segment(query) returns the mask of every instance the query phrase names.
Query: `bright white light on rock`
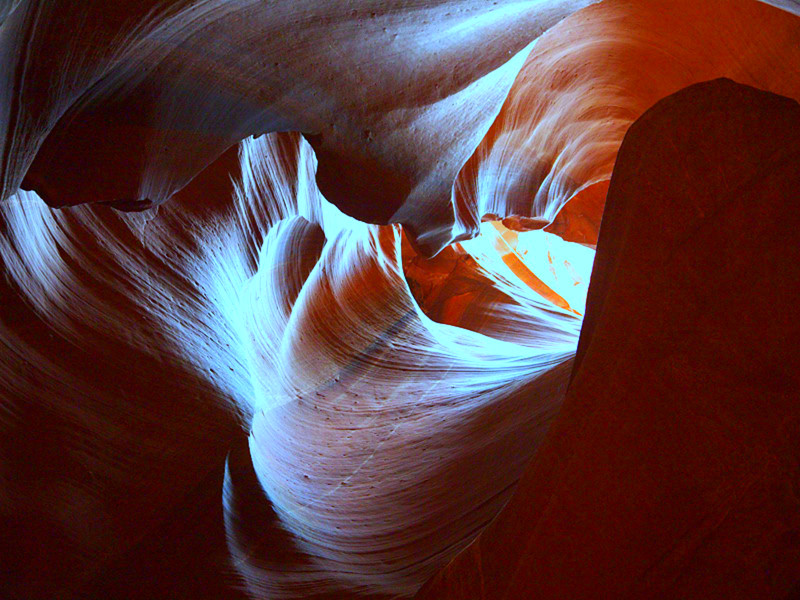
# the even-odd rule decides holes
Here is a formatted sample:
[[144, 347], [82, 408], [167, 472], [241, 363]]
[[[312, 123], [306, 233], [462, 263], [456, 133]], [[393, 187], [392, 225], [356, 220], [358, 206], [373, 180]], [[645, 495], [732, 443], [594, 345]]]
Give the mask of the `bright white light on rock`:
[[[236, 181], [234, 199], [205, 197], [203, 210], [181, 197], [145, 214], [122, 214], [99, 205], [50, 210], [35, 194], [24, 192], [0, 206], [0, 259], [19, 293], [1, 298], [15, 308], [0, 326], [12, 351], [0, 355], [0, 378], [19, 398], [56, 398], [48, 406], [71, 419], [93, 424], [91, 434], [118, 453], [99, 465], [116, 477], [115, 456], [150, 445], [153, 464], [173, 446], [173, 430], [189, 437], [206, 435], [208, 409], [235, 417], [249, 437], [237, 440], [237, 464], [249, 480], [229, 476], [224, 483], [225, 528], [232, 561], [252, 597], [291, 600], [313, 593], [367, 591], [387, 597], [410, 597], [498, 514], [562, 404], [579, 335], [593, 252], [542, 232], [516, 233], [498, 224], [484, 223], [481, 236], [428, 258], [416, 254], [399, 226], [371, 226], [343, 214], [325, 199], [314, 184], [316, 161], [309, 145], [295, 133], [248, 138], [240, 147], [241, 179]], [[132, 373], [127, 389], [98, 383], [93, 371], [74, 368], [71, 355], [49, 355], [51, 338], [58, 336], [111, 372]], [[289, 559], [266, 553], [260, 544], [265, 531], [280, 532], [282, 542], [298, 551]], [[22, 336], [15, 328], [16, 310], [47, 327], [45, 336]], [[144, 458], [129, 475], [133, 485], [152, 481]], [[154, 426], [121, 437], [133, 417]], [[36, 378], [25, 379], [21, 364], [39, 364]], [[40, 382], [49, 382], [48, 392], [38, 397]]]
[[541, 230], [519, 232], [508, 229], [499, 222], [482, 222], [480, 235], [473, 239], [460, 243], [461, 247], [476, 259], [483, 268], [513, 281], [519, 280], [555, 305], [581, 315], [585, 313], [586, 299], [595, 255], [595, 251], [583, 245], [565, 241], [559, 237]]

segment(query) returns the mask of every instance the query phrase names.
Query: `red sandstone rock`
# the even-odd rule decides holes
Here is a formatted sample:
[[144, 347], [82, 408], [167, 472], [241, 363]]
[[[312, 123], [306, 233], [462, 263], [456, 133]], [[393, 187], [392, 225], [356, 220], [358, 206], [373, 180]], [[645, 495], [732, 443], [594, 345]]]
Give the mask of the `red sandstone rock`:
[[567, 401], [509, 504], [477, 540], [418, 593], [418, 599], [627, 598], [785, 598], [800, 579], [800, 463], [798, 453], [800, 369], [797, 265], [800, 260], [800, 219], [792, 201], [800, 188], [796, 159], [800, 152], [800, 107], [796, 102], [724, 80], [692, 86], [660, 102], [635, 123], [624, 140], [612, 177], [585, 322]]
[[581, 319], [548, 303], [521, 282], [501, 285], [473, 263], [441, 283], [428, 275], [449, 253], [430, 263], [415, 254], [418, 281], [442, 284], [422, 301], [444, 324], [430, 320], [419, 308], [402, 265], [404, 252], [415, 255], [397, 226], [373, 227], [344, 216], [324, 200], [314, 184], [314, 153], [299, 134], [275, 134], [250, 140], [219, 158], [165, 205], [140, 213], [122, 213], [97, 204], [52, 210], [31, 193], [21, 193], [0, 206], [0, 256], [5, 274], [0, 289], [0, 394], [0, 450], [3, 470], [4, 563], [12, 568], [3, 581], [12, 598], [107, 597], [172, 598], [183, 593], [220, 598], [239, 583], [254, 598], [333, 598], [364, 590], [376, 597], [410, 596], [499, 511], [562, 402]]
[[721, 76], [800, 100], [800, 75], [791, 65], [800, 65], [800, 20], [793, 14], [750, 0], [718, 0], [703, 2], [692, 0], [606, 0], [571, 15], [543, 35], [534, 46], [495, 122], [460, 174], [456, 187], [460, 203], [473, 211], [473, 220], [485, 213], [534, 217], [553, 223], [548, 229], [571, 241], [595, 244], [604, 196], [621, 140], [630, 125], [656, 101], [688, 85]]
[[[0, 561], [0, 590], [14, 598], [211, 598], [250, 597], [313, 598], [409, 596], [499, 512], [560, 406], [580, 321], [508, 244], [499, 261], [517, 278], [511, 283], [455, 246], [429, 262], [420, 255], [476, 228], [476, 205], [452, 179], [496, 114], [531, 38], [584, 2], [389, 1], [368, 15], [362, 2], [145, 1], [101, 3], [25, 0], [0, 5], [0, 126], [4, 130], [0, 168], [5, 198], [19, 186], [36, 188], [53, 206], [108, 202], [127, 210], [173, 198], [158, 209], [123, 215], [99, 205], [52, 210], [24, 192], [0, 205]], [[540, 103], [520, 79], [512, 99], [526, 120], [533, 106], [554, 108], [555, 148], [601, 147], [582, 165], [603, 170], [636, 112], [609, 119], [616, 96], [597, 93], [591, 87], [620, 85], [640, 109], [693, 78], [726, 74], [795, 96], [797, 20], [777, 10], [739, 3], [607, 3], [536, 44], [558, 57], [535, 71], [558, 89]], [[771, 270], [745, 275], [749, 293], [729, 330], [756, 322], [763, 337], [735, 346], [732, 361], [670, 366], [670, 390], [683, 389], [690, 374], [725, 386], [748, 369], [741, 352], [795, 331]], [[721, 286], [705, 263], [726, 272], [779, 243], [773, 237], [747, 238], [753, 226], [772, 233], [769, 211], [756, 203], [734, 215], [715, 213], [701, 231], [717, 247], [736, 246], [722, 261], [697, 251], [704, 278], [695, 293], [720, 320], [703, 284]], [[524, 231], [550, 221], [526, 210], [536, 179], [559, 163], [519, 152], [509, 144], [513, 184], [490, 169], [482, 174], [497, 202], [491, 219]], [[791, 498], [774, 484], [774, 502], [739, 511], [742, 532], [762, 540], [761, 564], [771, 563], [774, 591], [790, 579], [796, 529], [770, 521]], [[550, 230], [585, 244], [594, 243], [607, 185], [602, 177], [570, 200]], [[779, 460], [796, 435], [794, 413], [776, 436], [714, 464], [749, 475], [794, 470]], [[592, 501], [590, 483], [613, 494], [637, 484], [629, 473], [664, 456], [646, 454], [615, 471], [596, 473], [590, 451], [566, 476]], [[761, 590], [727, 538], [713, 557], [726, 559], [692, 575], [686, 586], [728, 575], [741, 593]], [[661, 435], [645, 401], [630, 428], [666, 438], [662, 455], [688, 457], [684, 472], [722, 483], [685, 442]], [[626, 221], [645, 246], [664, 233], [656, 183]], [[649, 385], [627, 354], [583, 347], [580, 355], [628, 365], [613, 389], [622, 400], [628, 384]], [[670, 286], [698, 269], [683, 259], [679, 272], [652, 270], [664, 301], [681, 299]], [[651, 357], [696, 339], [688, 329], [634, 348]], [[798, 389], [791, 353], [771, 363], [774, 388]], [[314, 180], [337, 205], [364, 220], [405, 223], [408, 227], [371, 228], [344, 217], [324, 200]], [[733, 433], [767, 431], [772, 414], [759, 408]], [[675, 520], [690, 522], [679, 504], [647, 541], [674, 535]], [[710, 320], [707, 346], [728, 360], [722, 328]], [[651, 291], [630, 292], [621, 278], [617, 317]], [[714, 183], [718, 159], [710, 151], [696, 178]], [[698, 421], [712, 451], [723, 446], [707, 419]], [[633, 334], [651, 323], [629, 320], [607, 335]], [[243, 139], [273, 128], [302, 130], [318, 154], [295, 132]], [[622, 553], [639, 539], [623, 527], [615, 538]], [[664, 420], [682, 432], [693, 405]], [[491, 134], [474, 160], [480, 163], [500, 146]], [[767, 123], [777, 148], [787, 130], [779, 119]], [[592, 555], [572, 570], [595, 573], [602, 562]], [[773, 259], [792, 281], [792, 254]], [[516, 591], [528, 585], [524, 570], [509, 578]], [[590, 419], [576, 403], [564, 419]], [[612, 411], [600, 426], [630, 415]], [[781, 233], [793, 240], [789, 213]], [[600, 327], [592, 315], [584, 339]], [[529, 485], [550, 485], [547, 473]], [[561, 85], [576, 73], [580, 86]], [[684, 58], [673, 78], [673, 56]], [[669, 61], [652, 58], [669, 49]]]

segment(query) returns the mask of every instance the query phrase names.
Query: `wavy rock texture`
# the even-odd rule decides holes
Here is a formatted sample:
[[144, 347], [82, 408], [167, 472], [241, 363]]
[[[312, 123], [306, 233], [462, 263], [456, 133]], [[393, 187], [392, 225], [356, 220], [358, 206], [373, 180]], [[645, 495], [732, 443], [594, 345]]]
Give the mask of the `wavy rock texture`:
[[[798, 97], [799, 19], [786, 10], [749, 2], [643, 2], [422, 0], [128, 1], [17, 0], [0, 3], [0, 178], [0, 535], [0, 587], [9, 598], [408, 598], [473, 540], [502, 509], [560, 409], [573, 366], [594, 252], [561, 238], [593, 246], [617, 149], [627, 128], [651, 104], [688, 83], [723, 75]], [[630, 212], [656, 228], [654, 213], [638, 212], [659, 198], [655, 187]], [[764, 532], [765, 546], [794, 551], [792, 528], [782, 540]], [[718, 183], [713, 156], [706, 152], [701, 175]], [[742, 590], [786, 590], [787, 566], [772, 588], [742, 585]], [[588, 314], [598, 313], [606, 295], [594, 292]], [[510, 577], [508, 598], [531, 582]], [[513, 544], [492, 549], [494, 560], [504, 560]], [[742, 213], [730, 230], [745, 237]], [[780, 146], [781, 120], [769, 126]], [[779, 340], [783, 320], [764, 339]], [[642, 322], [619, 329], [635, 335]]]
[[[297, 549], [309, 558], [294, 574], [267, 554], [248, 566], [246, 580], [255, 593], [286, 598], [287, 578], [298, 579], [306, 588], [322, 565], [342, 585], [375, 593], [408, 595], [497, 512], [559, 405], [580, 318], [545, 301], [519, 280], [497, 285], [509, 298], [505, 307], [477, 296], [469, 299], [465, 312], [483, 315], [487, 322], [472, 328], [505, 332], [494, 338], [429, 320], [417, 305], [403, 275], [401, 234], [396, 228], [374, 228], [352, 222], [346, 227], [324, 215], [320, 227], [291, 216], [270, 231], [261, 247], [258, 272], [247, 284], [240, 306], [257, 393], [249, 447], [255, 475], [284, 526], [298, 533]], [[298, 250], [305, 257], [318, 257], [289, 279], [277, 266], [289, 261]], [[229, 527], [235, 555], [253, 557], [239, 542], [239, 527], [258, 529], [261, 524], [240, 522]], [[264, 193], [246, 189], [248, 206]], [[483, 272], [490, 288], [492, 272]], [[524, 318], [530, 327], [518, 327]]]
[[[252, 597], [293, 598], [352, 590], [384, 597], [410, 595], [500, 510], [562, 400], [581, 321], [574, 311], [552, 304], [499, 262], [499, 270], [475, 261], [448, 281], [480, 280], [481, 294], [459, 298], [462, 313], [473, 316], [465, 329], [445, 322], [460, 319], [452, 310], [440, 311], [441, 324], [430, 319], [418, 306], [404, 275], [403, 262], [421, 261], [396, 227], [373, 227], [346, 217], [322, 198], [314, 184], [315, 161], [311, 147], [295, 134], [251, 139], [241, 147], [241, 175], [231, 204], [221, 183], [237, 166], [228, 155], [170, 204], [141, 214], [123, 215], [103, 206], [51, 210], [32, 194], [23, 191], [3, 205], [3, 255], [8, 281], [4, 294], [4, 403], [10, 412], [4, 422], [9, 485], [4, 518], [16, 523], [10, 539], [31, 544], [27, 553], [9, 544], [21, 576], [13, 578], [12, 593], [19, 597], [91, 588], [105, 566], [159, 524], [165, 510], [198, 485], [214, 485], [214, 468], [236, 444], [236, 416], [250, 433], [248, 454], [234, 450], [224, 483], [226, 532], [234, 562]], [[270, 527], [279, 529], [298, 556], [282, 559], [253, 549]], [[39, 548], [70, 555], [69, 571], [41, 572]], [[415, 281], [428, 283], [440, 303], [459, 294], [421, 272]], [[249, 463], [258, 485], [236, 482]], [[272, 507], [268, 522], [242, 516]], [[26, 437], [37, 427], [45, 432], [40, 439]], [[223, 481], [216, 480], [218, 500], [222, 504]], [[29, 514], [32, 528], [18, 515]]]
[[6, 133], [1, 167], [4, 198], [21, 186], [36, 190], [52, 207], [104, 201], [131, 211], [164, 202], [228, 148], [251, 134], [292, 130], [302, 131], [314, 145], [320, 164], [317, 179], [327, 198], [354, 216], [370, 222], [405, 224], [421, 247], [433, 253], [466, 231], [457, 230], [451, 195], [453, 179], [492, 122], [528, 52], [531, 41], [546, 28], [590, 1], [566, 0], [488, 3], [474, 0], [388, 1], [301, 1], [219, 0], [125, 1], [109, 6], [64, 0], [31, 0], [19, 3], [2, 24], [3, 106], [0, 125]]
[[790, 202], [800, 184], [795, 158], [800, 150], [800, 104], [723, 79], [690, 87], [658, 103], [633, 126], [624, 140], [614, 172], [600, 236], [587, 313], [567, 401], [509, 504], [473, 544], [421, 591], [419, 599], [590, 598], [794, 598], [800, 590], [800, 521], [798, 444], [800, 355], [795, 341], [800, 317], [797, 305], [800, 218]]
[[486, 215], [520, 215], [528, 227], [542, 227], [552, 222], [548, 229], [571, 241], [595, 245], [608, 184], [618, 149], [628, 126], [658, 100], [693, 83], [724, 77], [793, 98], [800, 98], [800, 20], [794, 15], [751, 0], [725, 0], [698, 3], [691, 0], [606, 0], [570, 16], [538, 39], [490, 130], [459, 176], [457, 191], [460, 204], [473, 211], [473, 220]]

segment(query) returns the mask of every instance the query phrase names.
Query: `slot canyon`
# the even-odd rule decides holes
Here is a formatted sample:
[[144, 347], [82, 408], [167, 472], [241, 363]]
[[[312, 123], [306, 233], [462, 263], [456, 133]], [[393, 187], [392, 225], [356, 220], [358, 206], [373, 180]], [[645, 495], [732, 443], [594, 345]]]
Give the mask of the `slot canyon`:
[[12, 600], [383, 600], [800, 599], [800, 210], [800, 0], [0, 0], [0, 471], [0, 598]]

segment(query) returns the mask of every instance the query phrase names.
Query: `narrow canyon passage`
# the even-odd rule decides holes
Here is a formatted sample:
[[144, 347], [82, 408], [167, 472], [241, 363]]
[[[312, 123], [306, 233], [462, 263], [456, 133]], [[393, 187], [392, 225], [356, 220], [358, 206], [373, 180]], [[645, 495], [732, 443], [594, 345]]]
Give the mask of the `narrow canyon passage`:
[[10, 598], [394, 599], [639, 598], [793, 598], [800, 589], [797, 322], [797, 171], [800, 83], [800, 7], [794, 2], [656, 0], [406, 1], [121, 0], [110, 7], [65, 0], [0, 1], [0, 183], [0, 589]]

